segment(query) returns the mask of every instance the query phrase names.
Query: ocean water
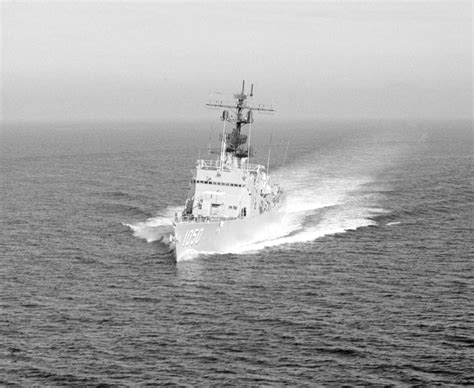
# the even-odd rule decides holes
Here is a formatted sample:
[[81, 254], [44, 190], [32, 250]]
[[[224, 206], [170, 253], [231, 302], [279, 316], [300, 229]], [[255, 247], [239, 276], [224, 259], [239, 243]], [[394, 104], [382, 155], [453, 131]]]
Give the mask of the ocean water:
[[286, 236], [279, 236], [224, 254], [207, 254], [177, 263], [169, 249], [170, 217], [184, 202], [196, 157], [207, 157], [209, 135], [216, 146], [220, 123], [78, 123], [4, 124], [1, 130], [0, 339], [0, 385], [78, 386], [111, 385], [291, 385], [474, 385], [473, 198], [473, 123], [465, 121], [389, 121], [301, 122], [283, 123], [273, 118], [261, 118], [251, 134], [257, 153], [254, 161], [266, 164], [269, 138], [273, 131], [270, 171], [287, 192], [287, 218], [292, 226]]

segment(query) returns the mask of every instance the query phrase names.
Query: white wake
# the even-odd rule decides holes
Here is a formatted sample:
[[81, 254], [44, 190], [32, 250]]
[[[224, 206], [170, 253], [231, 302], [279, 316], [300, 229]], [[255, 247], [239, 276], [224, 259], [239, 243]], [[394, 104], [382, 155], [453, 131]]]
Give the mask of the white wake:
[[169, 207], [161, 214], [150, 218], [142, 222], [134, 223], [136, 224], [123, 223], [123, 225], [128, 226], [133, 232], [133, 236], [144, 239], [149, 243], [159, 241], [165, 244], [170, 245], [169, 235], [173, 233], [172, 221], [175, 213], [183, 209], [181, 207]]
[[[324, 236], [375, 225], [374, 217], [387, 212], [382, 206], [383, 191], [387, 189], [377, 182], [377, 176], [393, 163], [400, 155], [400, 150], [395, 147], [382, 147], [375, 142], [362, 147], [358, 145], [326, 153], [307, 154], [292, 164], [272, 172], [272, 175], [285, 191], [286, 195], [285, 215], [281, 225], [273, 225], [262, 232], [262, 238], [256, 242], [230, 249], [228, 253], [236, 254], [260, 250], [268, 247], [286, 244], [304, 243]], [[182, 206], [167, 208], [163, 214], [135, 224], [125, 224], [133, 230], [135, 236], [145, 239], [149, 242], [160, 241], [169, 245], [169, 236], [172, 232], [172, 218], [175, 212], [182, 210]]]

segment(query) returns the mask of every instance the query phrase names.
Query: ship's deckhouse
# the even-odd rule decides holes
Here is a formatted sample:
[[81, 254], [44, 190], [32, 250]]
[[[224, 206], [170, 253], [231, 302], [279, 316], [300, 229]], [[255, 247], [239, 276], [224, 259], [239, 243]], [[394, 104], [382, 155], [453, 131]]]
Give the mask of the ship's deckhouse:
[[[263, 182], [262, 177], [265, 175], [263, 166], [244, 163], [237, 167], [232, 163], [221, 163], [214, 161], [198, 160], [196, 171], [191, 181], [191, 186], [186, 211], [189, 216], [203, 218], [209, 217], [214, 218], [218, 217], [225, 218], [247, 217], [257, 211], [257, 206], [252, 206], [257, 202], [255, 198], [258, 194], [255, 184]], [[231, 156], [228, 156], [227, 161], [233, 160]]]
[[[260, 105], [256, 107], [248, 106], [246, 100], [253, 95], [253, 85], [249, 96], [245, 93], [243, 84], [241, 93], [235, 95], [237, 102], [235, 106], [222, 104], [221, 102], [207, 105], [213, 107], [222, 107], [231, 109], [234, 114], [230, 114], [228, 110], [223, 110], [221, 118], [224, 123], [223, 131], [221, 137], [221, 146], [220, 157], [216, 160], [198, 160], [195, 171], [190, 183], [190, 189], [184, 210], [181, 216], [176, 218], [184, 221], [205, 222], [249, 217], [258, 215], [270, 210], [277, 204], [281, 192], [278, 186], [272, 185], [264, 166], [249, 163], [249, 159], [252, 155], [250, 144], [250, 135], [242, 134], [241, 130], [244, 126], [253, 122], [253, 116], [252, 111], [274, 111]], [[226, 123], [231, 123], [233, 127], [231, 132], [227, 133], [225, 129]]]

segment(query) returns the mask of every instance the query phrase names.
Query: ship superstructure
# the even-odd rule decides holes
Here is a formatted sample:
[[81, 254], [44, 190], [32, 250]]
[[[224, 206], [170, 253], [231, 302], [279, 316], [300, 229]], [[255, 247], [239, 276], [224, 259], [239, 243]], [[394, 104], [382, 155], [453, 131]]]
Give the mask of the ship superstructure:
[[[191, 180], [190, 187], [184, 209], [181, 213], [176, 213], [174, 221], [174, 235], [172, 239], [175, 244], [176, 256], [178, 261], [189, 252], [226, 252], [237, 246], [258, 241], [267, 223], [277, 222], [278, 212], [283, 200], [283, 190], [276, 184], [272, 184], [266, 168], [262, 165], [249, 163], [253, 153], [250, 144], [250, 130], [253, 119], [253, 112], [274, 112], [272, 108], [261, 106], [252, 106], [246, 101], [253, 96], [253, 84], [249, 96], [245, 92], [245, 82], [243, 82], [241, 92], [234, 95], [236, 101], [234, 105], [218, 101], [207, 104], [208, 107], [223, 108], [221, 118], [223, 126], [219, 156], [216, 160], [197, 160], [196, 167]], [[242, 130], [245, 125], [249, 125], [249, 134], [243, 134]], [[231, 124], [232, 131], [226, 132], [226, 124]]]

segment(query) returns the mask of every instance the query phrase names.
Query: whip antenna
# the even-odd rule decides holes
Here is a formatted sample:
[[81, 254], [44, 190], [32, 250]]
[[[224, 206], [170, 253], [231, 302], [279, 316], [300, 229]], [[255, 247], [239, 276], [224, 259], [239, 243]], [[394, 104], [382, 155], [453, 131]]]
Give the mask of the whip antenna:
[[273, 134], [273, 130], [271, 133], [269, 147], [267, 162], [267, 174], [269, 174], [269, 167], [271, 152], [272, 140]]

